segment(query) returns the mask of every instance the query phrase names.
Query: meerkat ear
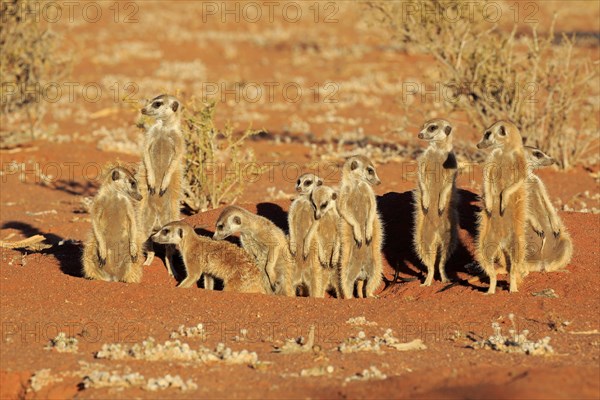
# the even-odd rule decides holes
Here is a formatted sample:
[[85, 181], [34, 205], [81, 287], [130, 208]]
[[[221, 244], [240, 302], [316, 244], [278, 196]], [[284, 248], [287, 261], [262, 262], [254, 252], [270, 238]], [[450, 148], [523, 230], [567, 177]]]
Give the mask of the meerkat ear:
[[506, 130], [504, 126], [502, 124], [500, 127], [500, 135], [502, 136], [506, 136]]
[[120, 172], [116, 169], [112, 171], [112, 180], [114, 181], [118, 181], [116, 180], [120, 179]]
[[446, 135], [448, 136], [452, 131], [452, 127], [449, 125], [447, 125], [444, 130]]
[[336, 200], [337, 198], [338, 197], [336, 192], [333, 192], [331, 198], [332, 200]]
[[179, 107], [179, 103], [178, 101], [174, 101], [171, 107], [172, 107], [173, 112], [176, 112], [177, 111]]
[[178, 228], [178, 234], [180, 238], [183, 238], [183, 230], [182, 228]]
[[352, 170], [354, 170], [358, 168], [358, 162], [356, 161], [352, 161], [350, 168]]
[[241, 218], [239, 216], [235, 216], [233, 220], [235, 224], [240, 225], [241, 225]]
[[317, 182], [317, 186], [321, 186], [323, 185], [323, 181], [320, 179], [318, 179]]

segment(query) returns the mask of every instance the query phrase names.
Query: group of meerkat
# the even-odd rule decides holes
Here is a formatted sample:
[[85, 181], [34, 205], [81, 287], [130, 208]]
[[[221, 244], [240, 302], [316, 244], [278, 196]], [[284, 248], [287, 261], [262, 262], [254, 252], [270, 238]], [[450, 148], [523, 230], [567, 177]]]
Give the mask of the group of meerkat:
[[371, 186], [381, 183], [371, 160], [363, 156], [352, 156], [344, 162], [340, 186], [337, 190], [323, 184], [323, 180], [314, 174], [301, 175], [296, 184], [297, 197], [292, 203], [288, 214], [289, 236], [267, 219], [236, 206], [230, 206], [224, 209], [217, 221], [214, 239], [222, 239], [239, 232], [242, 246], [253, 258], [262, 276], [263, 289], [268, 293], [295, 296], [299, 291], [310, 297], [324, 297], [327, 290], [332, 289], [337, 297], [352, 298], [356, 289], [357, 297], [373, 297], [382, 282], [382, 268], [381, 250], [383, 238], [381, 224], [377, 210], [376, 198]]
[[[484, 131], [483, 137], [477, 145], [479, 149], [492, 149], [483, 166], [483, 206], [478, 218], [475, 258], [484, 272], [490, 279], [488, 294], [495, 293], [498, 273], [509, 273], [509, 291], [516, 292], [521, 281], [530, 271], [543, 271], [550, 272], [564, 269], [571, 259], [573, 248], [571, 239], [549, 198], [547, 191], [542, 181], [533, 171], [537, 168], [550, 165], [556, 162], [538, 148], [523, 145], [523, 140], [517, 127], [509, 121], [498, 121]], [[427, 276], [423, 285], [431, 286], [437, 264], [442, 282], [447, 282], [445, 264], [456, 248], [458, 233], [458, 197], [455, 184], [458, 166], [452, 147], [452, 136], [453, 128], [447, 120], [435, 119], [425, 123], [418, 138], [429, 141], [429, 145], [418, 161], [418, 185], [414, 192], [415, 204], [415, 229], [413, 239], [415, 251], [427, 269]]]
[[[375, 167], [367, 157], [358, 155], [350, 157], [343, 163], [341, 181], [338, 188], [324, 185], [322, 179], [313, 174], [303, 174], [296, 182], [297, 197], [292, 203], [288, 214], [289, 236], [267, 219], [236, 206], [227, 206], [219, 216], [212, 239], [198, 235], [189, 225], [178, 221], [183, 187], [185, 142], [181, 126], [181, 104], [174, 96], [160, 95], [147, 102], [140, 112], [156, 120], [146, 131], [139, 165], [136, 173], [119, 164], [110, 164], [103, 173], [100, 188], [91, 209], [92, 228], [82, 256], [83, 275], [89, 279], [130, 282], [140, 282], [144, 265], [149, 265], [154, 257], [153, 242], [165, 245], [165, 265], [170, 276], [174, 276], [172, 256], [177, 249], [183, 260], [187, 276], [178, 286], [191, 287], [204, 277], [204, 288], [213, 289], [215, 278], [223, 281], [224, 290], [293, 296], [300, 292], [306, 296], [323, 297], [329, 289], [339, 298], [374, 297], [383, 279], [382, 255], [383, 231], [373, 186], [380, 184]], [[565, 268], [573, 254], [572, 242], [550, 199], [542, 181], [533, 171], [537, 168], [553, 164], [554, 160], [537, 148], [524, 146], [518, 129], [512, 122], [500, 121], [487, 128], [477, 148], [492, 148], [483, 168], [483, 208], [479, 214], [475, 258], [490, 281], [488, 293], [495, 293], [498, 273], [509, 273], [510, 291], [515, 292], [520, 281], [531, 271], [555, 271]], [[435, 119], [425, 123], [418, 137], [430, 143], [418, 160], [418, 183], [414, 193], [414, 250], [428, 271], [423, 285], [431, 286], [437, 268], [443, 283], [448, 281], [444, 267], [458, 244], [458, 196], [456, 188], [458, 165], [452, 146], [453, 125], [442, 119]], [[240, 233], [241, 249], [222, 239]]]

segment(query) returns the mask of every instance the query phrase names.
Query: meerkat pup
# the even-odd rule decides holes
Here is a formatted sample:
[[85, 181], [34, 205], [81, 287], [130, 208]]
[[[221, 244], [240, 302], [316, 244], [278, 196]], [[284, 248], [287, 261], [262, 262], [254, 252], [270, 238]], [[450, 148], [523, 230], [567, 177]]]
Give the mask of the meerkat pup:
[[132, 173], [122, 166], [110, 166], [104, 174], [101, 186], [95, 198], [91, 209], [92, 231], [90, 236], [85, 245], [82, 260], [84, 276], [89, 279], [110, 281], [139, 282], [142, 276], [141, 262], [138, 260], [143, 240], [138, 228], [137, 209], [142, 198], [137, 181]]
[[430, 286], [433, 280], [437, 262], [441, 280], [444, 283], [448, 281], [445, 270], [445, 264], [455, 249], [458, 235], [457, 227], [458, 217], [456, 206], [456, 186], [457, 162], [453, 150], [451, 133], [453, 128], [448, 121], [441, 119], [435, 119], [425, 123], [418, 137], [429, 142], [428, 147], [418, 160], [418, 184], [414, 194], [415, 212], [415, 225], [413, 239], [414, 247], [418, 256], [427, 268], [427, 276], [422, 286]]
[[374, 165], [367, 157], [358, 155], [347, 158], [342, 169], [342, 176], [337, 205], [339, 213], [342, 219], [340, 225], [341, 256], [340, 261], [340, 288], [343, 298], [349, 298], [353, 297], [354, 284], [360, 281], [357, 285], [358, 297], [374, 297], [374, 292], [381, 285], [383, 268], [381, 256], [381, 250], [383, 238], [382, 227], [378, 214], [375, 194], [371, 186], [380, 184]]
[[309, 197], [314, 188], [321, 186], [324, 182], [319, 177], [313, 174], [308, 173], [300, 176], [297, 181], [295, 187], [296, 191], [299, 195], [291, 204], [288, 214], [289, 238], [289, 248], [292, 255], [295, 259], [295, 266], [292, 276], [292, 285], [294, 290], [299, 286], [305, 287], [308, 291], [308, 296], [316, 296], [322, 292], [321, 271], [316, 252], [312, 253], [310, 257], [308, 255], [304, 256], [303, 251], [305, 244], [305, 238], [314, 220], [314, 213]]
[[[140, 180], [147, 192], [145, 199], [142, 203], [141, 223], [144, 236], [148, 239], [152, 233], [156, 231], [169, 222], [179, 219], [180, 202], [182, 195], [182, 183], [184, 171], [183, 158], [185, 147], [185, 143], [181, 126], [181, 104], [175, 97], [168, 95], [160, 95], [148, 102], [141, 110], [142, 114], [155, 118], [155, 122], [147, 131], [144, 139], [140, 172]], [[147, 258], [144, 265], [150, 265], [154, 256], [152, 241], [148, 240], [146, 245], [147, 249]], [[169, 245], [166, 249], [166, 264], [169, 275], [173, 276], [172, 268], [170, 264], [173, 247]]]
[[195, 284], [204, 273], [223, 280], [224, 291], [230, 291], [252, 293], [265, 293], [259, 272], [249, 257], [242, 249], [226, 241], [217, 241], [197, 235], [192, 227], [182, 222], [177, 221], [169, 223], [152, 236], [152, 240], [158, 243], [175, 245], [183, 258], [187, 276], [177, 287], [188, 288]]
[[218, 219], [213, 239], [222, 240], [239, 231], [242, 247], [254, 260], [261, 274], [263, 287], [267, 293], [272, 293], [290, 296], [294, 295], [291, 282], [291, 274], [294, 268], [292, 259], [285, 234], [269, 220], [236, 206], [228, 206], [223, 210]]
[[550, 199], [546, 188], [543, 182], [533, 171], [538, 168], [551, 165], [555, 163], [554, 159], [535, 147], [525, 146], [528, 168], [528, 173], [526, 183], [526, 189], [529, 195], [529, 207], [527, 215], [528, 228], [527, 233], [527, 242], [528, 252], [526, 256], [526, 271], [543, 271], [550, 272], [564, 269], [570, 261], [573, 253], [573, 246], [571, 238]]
[[494, 263], [500, 256], [504, 257], [506, 267], [510, 276], [510, 292], [517, 292], [519, 282], [525, 273], [524, 262], [526, 250], [525, 225], [527, 216], [528, 198], [525, 183], [527, 175], [527, 164], [519, 130], [514, 124], [508, 121], [498, 121], [485, 130], [483, 138], [476, 146], [481, 149], [492, 148], [483, 168], [483, 209], [479, 214], [479, 222], [477, 242], [476, 259], [490, 279], [488, 294], [495, 293], [497, 281], [497, 274]]
[[315, 294], [316, 297], [324, 297], [326, 291], [331, 288], [335, 291], [336, 296], [339, 296], [339, 274], [338, 274], [341, 244], [340, 241], [340, 225], [341, 219], [337, 209], [337, 194], [332, 187], [325, 186], [320, 186], [312, 190], [310, 195], [310, 199], [314, 214], [314, 219], [307, 234], [304, 242], [303, 257], [308, 258], [311, 252], [316, 253], [321, 269], [317, 271], [321, 276], [321, 291]]

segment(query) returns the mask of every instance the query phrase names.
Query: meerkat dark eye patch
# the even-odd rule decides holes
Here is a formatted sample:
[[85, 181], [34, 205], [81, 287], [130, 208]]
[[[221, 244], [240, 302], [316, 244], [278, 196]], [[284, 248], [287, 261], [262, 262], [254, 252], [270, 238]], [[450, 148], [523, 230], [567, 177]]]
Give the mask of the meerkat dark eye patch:
[[487, 141], [491, 135], [491, 131], [486, 131], [484, 134], [484, 137]]
[[452, 129], [452, 127], [448, 125], [448, 127], [447, 125], [444, 129], [445, 133], [447, 136], [451, 133]]
[[159, 101], [153, 103], [153, 108], [157, 109], [158, 108], [162, 106], [162, 102], [157, 102]]
[[368, 168], [367, 170], [370, 175], [372, 175], [374, 172], [375, 171], [371, 168]]
[[298, 179], [296, 184], [299, 186], [301, 185], [301, 181], [302, 180]]
[[325, 209], [328, 203], [326, 202], [324, 203], [319, 207], [323, 210], [324, 209]]
[[358, 167], [358, 162], [356, 161], [352, 161], [351, 166], [350, 164], [350, 169], [353, 170], [357, 169]]
[[175, 112], [177, 111], [179, 107], [179, 104], [176, 100], [172, 105], [171, 107], [174, 113]]
[[241, 225], [241, 220], [239, 216], [235, 216], [233, 220], [235, 224], [240, 225]]
[[337, 193], [333, 192], [335, 193], [332, 193], [331, 199], [334, 200], [338, 199], [337, 198]]
[[317, 182], [317, 186], [319, 186], [323, 185], [323, 181], [322, 180], [318, 180]]
[[312, 181], [310, 180], [308, 180], [304, 182], [304, 186], [310, 186], [312, 183]]
[[183, 238], [183, 229], [181, 228], [178, 229], [178, 234], [180, 238]]
[[166, 229], [163, 229], [163, 233], [166, 235], [167, 235], [171, 232], [170, 231], [168, 228], [164, 228]]
[[217, 230], [223, 230], [224, 226], [223, 224], [219, 224], [218, 226], [217, 224]]
[[112, 175], [112, 180], [115, 181], [119, 180], [120, 178], [120, 174], [118, 170], [113, 170]]
[[431, 132], [434, 132], [437, 128], [437, 126], [436, 125], [432, 125], [427, 129]]
[[506, 136], [506, 131], [504, 126], [500, 126], [500, 131], [499, 131], [501, 136]]
[[540, 152], [534, 152], [534, 156], [538, 158], [542, 158], [543, 156], [544, 155]]

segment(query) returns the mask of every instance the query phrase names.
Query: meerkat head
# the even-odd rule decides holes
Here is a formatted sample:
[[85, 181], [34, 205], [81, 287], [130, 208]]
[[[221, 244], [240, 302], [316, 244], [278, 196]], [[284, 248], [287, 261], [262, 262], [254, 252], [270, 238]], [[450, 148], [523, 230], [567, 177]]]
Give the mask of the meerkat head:
[[356, 180], [362, 180], [372, 185], [379, 185], [381, 182], [376, 172], [376, 170], [372, 162], [367, 157], [359, 155], [349, 157], [345, 162], [342, 171], [344, 176], [346, 176]]
[[425, 122], [422, 129], [418, 134], [418, 138], [432, 142], [437, 142], [448, 141], [452, 138], [450, 135], [453, 129], [453, 128], [449, 122], [443, 119], [435, 119]]
[[313, 174], [309, 173], [305, 173], [299, 177], [296, 183], [295, 189], [299, 194], [304, 195], [308, 195], [314, 188], [323, 184], [323, 180], [317, 176]]
[[228, 206], [223, 210], [218, 219], [216, 223], [216, 228], [212, 239], [218, 240], [222, 240], [233, 234], [234, 234], [240, 231], [242, 227], [242, 224], [245, 218], [245, 214], [244, 210], [238, 207], [234, 206]]
[[118, 166], [111, 169], [108, 174], [105, 181], [121, 193], [137, 201], [142, 200], [142, 197], [137, 180], [129, 170], [121, 166]]
[[161, 120], [169, 120], [174, 116], [181, 112], [181, 105], [179, 101], [173, 96], [163, 94], [158, 96], [151, 100], [141, 109], [141, 113], [155, 118]]
[[331, 209], [336, 207], [337, 194], [332, 187], [325, 186], [319, 186], [312, 191], [310, 195], [311, 204], [314, 210], [314, 215], [316, 220], [318, 220]]
[[532, 167], [537, 168], [551, 165], [557, 163], [557, 161], [539, 149], [535, 147], [531, 146], [524, 146], [524, 148], [528, 164]]
[[190, 227], [182, 222], [177, 221], [166, 224], [157, 232], [151, 236], [152, 240], [157, 243], [162, 244], [172, 244], [179, 245], [187, 233]]
[[513, 123], [509, 121], [502, 120], [495, 123], [484, 131], [482, 140], [477, 144], [477, 148], [481, 149], [490, 148], [499, 148], [510, 147], [514, 148], [522, 146], [522, 139], [518, 129]]

